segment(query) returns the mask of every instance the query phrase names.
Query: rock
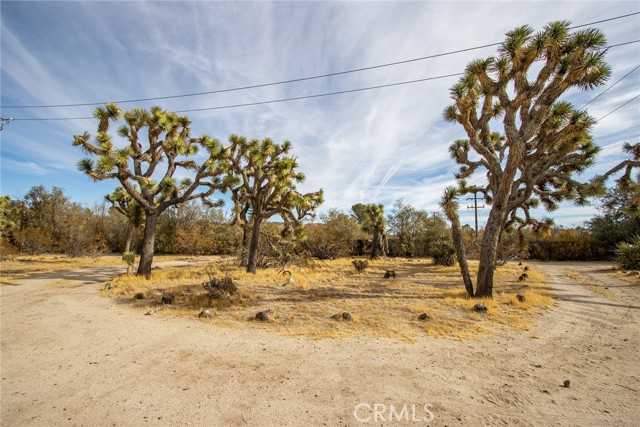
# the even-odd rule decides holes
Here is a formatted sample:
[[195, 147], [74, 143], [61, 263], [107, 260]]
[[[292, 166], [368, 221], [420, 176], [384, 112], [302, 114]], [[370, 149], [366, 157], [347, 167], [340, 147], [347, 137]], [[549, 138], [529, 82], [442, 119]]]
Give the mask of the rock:
[[519, 261], [518, 266], [522, 266], [522, 262], [520, 262]]
[[517, 293], [516, 297], [518, 300], [518, 301], [522, 303], [526, 301], [526, 297], [524, 295], [518, 294]]
[[170, 294], [166, 294], [162, 295], [162, 299], [161, 297], [162, 304], [173, 304], [175, 297], [176, 296], [172, 293], [168, 293]]
[[255, 315], [255, 320], [262, 321], [272, 321], [276, 318], [275, 317], [271, 309], [267, 309], [259, 312]]
[[149, 316], [153, 314], [154, 312], [154, 310], [150, 310], [146, 313], [144, 314], [148, 316]]
[[352, 315], [348, 312], [342, 312], [344, 313], [340, 313], [332, 315], [331, 318], [337, 321], [343, 321], [341, 320], [347, 321], [351, 321], [352, 319]]
[[523, 273], [518, 279], [519, 282], [525, 281], [528, 277], [529, 276], [525, 273]]
[[567, 380], [564, 380], [563, 385], [566, 389], [567, 388], [570, 386], [570, 380], [566, 379]]
[[430, 320], [430, 317], [428, 313], [423, 313], [418, 316], [418, 320], [423, 321]]
[[104, 287], [105, 290], [110, 290], [114, 288], [114, 286], [110, 283], [106, 283]]
[[385, 273], [384, 277], [385, 279], [392, 278], [396, 278], [397, 276], [396, 272], [393, 270], [387, 270]]
[[525, 273], [527, 270], [528, 272], [530, 268], [527, 266], [525, 266], [524, 269]]
[[212, 316], [213, 312], [214, 311], [210, 308], [205, 308], [199, 313], [198, 317], [201, 318], [209, 318]]
[[518, 289], [525, 290], [530, 289], [532, 288], [528, 285], [523, 285]]
[[133, 297], [134, 299], [138, 299], [139, 300], [144, 299], [144, 293], [140, 292], [136, 293], [135, 293]]
[[481, 304], [475, 304], [473, 308], [474, 311], [477, 312], [487, 312], [487, 308], [485, 305]]

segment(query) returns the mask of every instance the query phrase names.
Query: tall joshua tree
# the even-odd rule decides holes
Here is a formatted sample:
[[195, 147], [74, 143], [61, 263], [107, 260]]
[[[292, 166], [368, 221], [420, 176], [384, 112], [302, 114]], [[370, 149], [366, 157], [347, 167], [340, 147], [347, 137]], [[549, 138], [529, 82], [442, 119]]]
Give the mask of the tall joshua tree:
[[[270, 138], [248, 140], [244, 137], [232, 134], [229, 139], [230, 163], [229, 181], [233, 183], [232, 198], [235, 205], [236, 221], [242, 225], [244, 230], [243, 251], [246, 255], [247, 272], [255, 274], [261, 225], [266, 220], [278, 214], [285, 221], [285, 232], [300, 227], [303, 218], [315, 215], [315, 210], [323, 201], [323, 190], [311, 193], [302, 194], [297, 191], [296, 184], [304, 181], [306, 175], [296, 171], [298, 164], [296, 158], [288, 155], [292, 144], [288, 141], [276, 145]], [[246, 244], [250, 245], [245, 249]]]
[[[155, 107], [149, 111], [137, 108], [124, 113], [115, 103], [95, 108], [94, 115], [98, 122], [98, 131], [93, 140], [88, 132], [74, 137], [73, 145], [82, 147], [92, 158], [81, 160], [78, 165], [79, 169], [95, 180], [117, 179], [127, 194], [141, 207], [145, 214], [145, 226], [142, 250], [137, 275], [147, 275], [151, 274], [156, 228], [159, 216], [168, 208], [194, 199], [207, 200], [215, 191], [227, 188], [228, 183], [224, 175], [228, 168], [227, 152], [217, 140], [207, 135], [195, 138], [190, 135], [190, 121], [187, 117]], [[112, 122], [116, 122], [123, 118], [125, 123], [118, 129], [118, 136], [126, 142], [123, 147], [114, 142], [109, 131]], [[205, 152], [205, 159], [200, 164], [189, 158], [196, 155], [201, 147]], [[186, 178], [179, 182], [172, 176], [177, 172], [190, 174], [193, 178]]]
[[366, 204], [359, 203], [351, 207], [363, 231], [372, 235], [372, 249], [370, 257], [371, 260], [378, 259], [382, 253], [384, 256], [384, 246], [386, 223], [384, 215], [384, 206], [381, 204]]
[[[598, 29], [587, 29], [571, 32], [567, 21], [551, 22], [538, 34], [529, 26], [520, 27], [508, 33], [506, 39], [499, 47], [497, 56], [471, 62], [458, 83], [450, 89], [454, 104], [444, 110], [444, 119], [461, 124], [469, 138], [456, 141], [450, 148], [451, 156], [461, 165], [459, 174], [460, 194], [481, 192], [491, 207], [480, 249], [480, 259], [475, 296], [492, 296], [494, 271], [496, 266], [497, 249], [503, 230], [510, 225], [523, 226], [540, 224], [530, 214], [530, 209], [542, 203], [549, 210], [555, 209], [560, 201], [571, 200], [585, 204], [588, 197], [602, 191], [602, 181], [581, 184], [572, 177], [592, 165], [599, 150], [593, 143], [590, 132], [595, 120], [584, 111], [579, 110], [560, 98], [569, 88], [590, 89], [604, 83], [610, 75], [610, 69], [604, 59], [606, 44], [605, 36]], [[478, 170], [485, 170], [489, 182], [484, 186], [468, 186], [465, 180]], [[500, 123], [500, 133], [491, 129]]]

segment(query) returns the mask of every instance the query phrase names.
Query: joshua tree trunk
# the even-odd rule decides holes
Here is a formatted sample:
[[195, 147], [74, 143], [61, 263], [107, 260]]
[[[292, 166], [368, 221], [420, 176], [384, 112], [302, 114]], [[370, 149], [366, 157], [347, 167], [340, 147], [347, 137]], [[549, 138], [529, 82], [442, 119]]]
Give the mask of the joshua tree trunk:
[[143, 243], [137, 275], [149, 276], [151, 274], [151, 270], [154, 253], [155, 237], [157, 224], [160, 213], [158, 210], [152, 213], [147, 212], [145, 222], [145, 226]]
[[251, 227], [252, 226], [248, 223], [242, 225], [243, 234], [242, 237], [241, 253], [240, 266], [248, 266], [248, 257], [250, 249]]
[[247, 272], [255, 274], [257, 267], [257, 258], [259, 243], [261, 222], [261, 218], [254, 218], [253, 221], [249, 250], [247, 266]]
[[456, 214], [449, 217], [451, 224], [452, 236], [458, 262], [466, 291], [470, 297], [474, 296], [473, 284], [471, 278], [468, 265], [466, 258], [466, 254], [463, 237], [458, 215]]
[[374, 230], [373, 235], [373, 243], [370, 258], [372, 260], [378, 259], [380, 255], [379, 254], [381, 245], [382, 235], [379, 230]]
[[124, 253], [126, 253], [130, 252], [132, 240], [133, 240], [134, 228], [130, 223], [127, 226], [127, 230], [124, 249]]
[[479, 268], [477, 278], [477, 286], [475, 294], [476, 297], [492, 297], [494, 271], [496, 267], [497, 249], [506, 213], [506, 209], [498, 203], [495, 203], [489, 215], [485, 229], [480, 250]]

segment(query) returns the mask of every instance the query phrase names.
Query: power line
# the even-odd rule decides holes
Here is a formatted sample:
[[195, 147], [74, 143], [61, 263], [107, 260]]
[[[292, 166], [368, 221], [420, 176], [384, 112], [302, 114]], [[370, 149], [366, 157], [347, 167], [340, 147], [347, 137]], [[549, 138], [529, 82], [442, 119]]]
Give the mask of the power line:
[[[410, 84], [464, 75], [464, 73], [456, 73], [414, 80], [367, 87], [347, 90], [324, 93], [295, 97], [272, 100], [230, 105], [180, 110], [173, 111], [178, 113], [204, 111], [243, 107], [260, 105], [307, 99], [323, 97], [371, 90]], [[79, 120], [94, 119], [94, 117], [67, 117], [65, 118], [15, 118], [12, 120], [29, 121], [45, 121], [68, 120]]]
[[[267, 83], [231, 88], [185, 94], [114, 101], [107, 101], [88, 103], [62, 104], [40, 105], [16, 105], [2, 106], [2, 108], [12, 109], [33, 108], [51, 108], [74, 107], [100, 105], [110, 102], [119, 104], [190, 97], [245, 90], [280, 85], [348, 74], [398, 65], [446, 56], [500, 45], [502, 42], [488, 44], [436, 54], [399, 61], [331, 73]], [[620, 19], [640, 14], [640, 12], [632, 13], [592, 22], [571, 27], [568, 29], [575, 29], [596, 24]], [[609, 46], [608, 48], [619, 46], [640, 41], [640, 39], [635, 41]]]
[[596, 120], [596, 122], [600, 122], [601, 120], [615, 112], [633, 101], [639, 98], [640, 98], [640, 94], [638, 95], [637, 95], [633, 98], [625, 102], [613, 110]]
[[588, 105], [597, 99], [605, 93], [616, 85], [625, 78], [631, 74], [639, 68], [640, 68], [640, 64], [626, 74], [602, 92], [583, 105], [580, 109], [581, 110], [582, 110]]

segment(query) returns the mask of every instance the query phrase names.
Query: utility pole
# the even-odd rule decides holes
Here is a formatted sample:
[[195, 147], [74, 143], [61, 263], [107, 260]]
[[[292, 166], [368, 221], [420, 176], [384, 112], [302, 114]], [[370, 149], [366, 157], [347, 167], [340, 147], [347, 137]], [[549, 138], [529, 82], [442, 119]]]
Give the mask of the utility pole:
[[474, 204], [470, 206], [468, 204], [467, 207], [469, 209], [473, 209], [474, 211], [475, 223], [475, 234], [476, 240], [478, 237], [478, 209], [481, 209], [485, 207], [484, 205], [480, 206], [478, 206], [478, 199], [483, 200], [485, 199], [483, 198], [478, 198], [477, 196], [477, 192], [474, 192], [474, 197], [472, 198], [467, 198], [466, 200], [468, 201], [473, 200]]

